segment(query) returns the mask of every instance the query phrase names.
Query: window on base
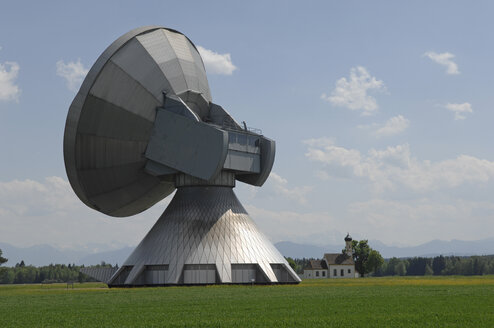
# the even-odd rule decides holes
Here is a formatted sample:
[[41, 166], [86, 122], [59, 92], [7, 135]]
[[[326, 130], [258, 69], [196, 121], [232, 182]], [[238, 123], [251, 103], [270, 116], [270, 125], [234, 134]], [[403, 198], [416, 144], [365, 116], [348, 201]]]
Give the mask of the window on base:
[[325, 271], [322, 271], [322, 276], [325, 277], [326, 275], [325, 276]]
[[341, 276], [344, 276], [344, 269], [341, 269], [340, 274], [341, 272]]
[[319, 277], [319, 271], [316, 271], [316, 277]]
[[334, 276], [337, 276], [337, 269], [334, 269]]
[[351, 273], [351, 269], [348, 269], [348, 273], [350, 274]]

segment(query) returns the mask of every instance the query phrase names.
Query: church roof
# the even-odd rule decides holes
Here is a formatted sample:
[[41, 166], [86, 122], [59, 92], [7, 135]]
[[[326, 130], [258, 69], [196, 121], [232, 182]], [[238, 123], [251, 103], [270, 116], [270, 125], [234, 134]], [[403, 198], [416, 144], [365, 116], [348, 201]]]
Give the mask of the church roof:
[[326, 265], [325, 261], [321, 260], [310, 260], [308, 267], [304, 269], [315, 270], [327, 269], [327, 265]]
[[352, 257], [342, 253], [325, 253], [324, 255], [324, 259], [325, 259], [328, 265], [354, 265], [354, 261]]

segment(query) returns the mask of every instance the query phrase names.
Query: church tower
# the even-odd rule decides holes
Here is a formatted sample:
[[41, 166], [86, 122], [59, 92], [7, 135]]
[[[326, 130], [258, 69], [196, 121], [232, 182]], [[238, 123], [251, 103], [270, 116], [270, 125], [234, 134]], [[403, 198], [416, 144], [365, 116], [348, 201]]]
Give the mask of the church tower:
[[345, 249], [345, 253], [350, 257], [352, 257], [353, 253], [352, 244], [352, 237], [351, 237], [348, 232], [347, 235], [344, 239], [346, 244]]

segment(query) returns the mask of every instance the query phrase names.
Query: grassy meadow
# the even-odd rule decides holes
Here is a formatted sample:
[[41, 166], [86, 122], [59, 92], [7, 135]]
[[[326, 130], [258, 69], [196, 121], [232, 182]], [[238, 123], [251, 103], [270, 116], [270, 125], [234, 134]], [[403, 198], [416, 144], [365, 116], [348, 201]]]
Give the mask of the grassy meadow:
[[494, 327], [494, 276], [475, 276], [467, 277], [449, 276], [445, 277], [399, 277], [346, 279], [334, 280], [324, 279], [303, 281], [300, 285], [263, 286], [235, 286], [175, 287], [109, 289], [103, 284], [94, 283], [74, 284], [74, 289], [66, 289], [66, 284], [40, 285], [0, 285], [0, 327], [231, 327]]

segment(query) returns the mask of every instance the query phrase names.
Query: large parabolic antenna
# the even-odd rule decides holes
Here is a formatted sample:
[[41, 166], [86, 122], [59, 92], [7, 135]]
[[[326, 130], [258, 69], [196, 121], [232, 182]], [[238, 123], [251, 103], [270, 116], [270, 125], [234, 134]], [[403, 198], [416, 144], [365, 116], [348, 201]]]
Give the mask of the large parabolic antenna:
[[221, 106], [213, 103], [202, 59], [194, 44], [180, 32], [157, 26], [134, 29], [111, 44], [98, 59], [89, 72], [69, 109], [64, 136], [64, 157], [68, 178], [76, 194], [87, 206], [111, 216], [122, 217], [140, 213], [177, 190], [168, 207], [150, 231], [118, 270], [95, 268], [87, 268], [84, 272], [113, 286], [167, 285], [233, 283], [298, 283], [300, 279], [277, 250], [257, 228], [233, 192], [236, 180], [260, 187], [269, 176], [274, 160], [275, 142], [238, 124]]

